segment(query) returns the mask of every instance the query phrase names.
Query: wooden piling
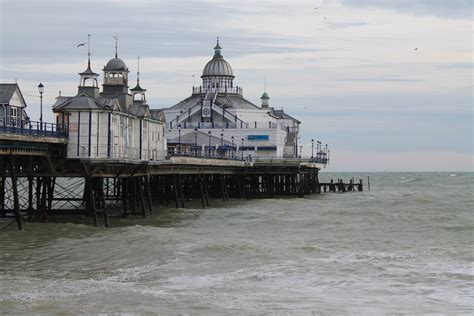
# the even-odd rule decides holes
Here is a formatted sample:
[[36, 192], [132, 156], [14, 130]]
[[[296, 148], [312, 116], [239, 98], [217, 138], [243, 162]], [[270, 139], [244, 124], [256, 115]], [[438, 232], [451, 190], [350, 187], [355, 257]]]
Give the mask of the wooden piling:
[[17, 224], [18, 230], [23, 230], [23, 225], [20, 211], [19, 200], [17, 183], [17, 179], [14, 160], [12, 155], [11, 157], [10, 155], [10, 172], [11, 182], [13, 194], [14, 208], [14, 212]]

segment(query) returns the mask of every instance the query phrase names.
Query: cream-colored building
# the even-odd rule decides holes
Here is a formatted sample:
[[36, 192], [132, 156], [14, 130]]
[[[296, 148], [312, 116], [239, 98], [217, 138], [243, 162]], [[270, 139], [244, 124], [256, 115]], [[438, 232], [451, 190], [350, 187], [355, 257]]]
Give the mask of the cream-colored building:
[[99, 75], [91, 70], [89, 56], [87, 69], [80, 74], [80, 81], [77, 96], [59, 96], [53, 106], [53, 110], [58, 124], [65, 124], [68, 128], [68, 141], [67, 158], [138, 160], [161, 160], [166, 158], [166, 140], [164, 135], [165, 119], [162, 111], [150, 109], [145, 97], [146, 90], [141, 87], [139, 81], [139, 72], [137, 72], [137, 85], [129, 91], [128, 82], [129, 71], [124, 61], [118, 57], [116, 52], [115, 58], [111, 59], [103, 69], [104, 74], [103, 89], [100, 93], [97, 79]]

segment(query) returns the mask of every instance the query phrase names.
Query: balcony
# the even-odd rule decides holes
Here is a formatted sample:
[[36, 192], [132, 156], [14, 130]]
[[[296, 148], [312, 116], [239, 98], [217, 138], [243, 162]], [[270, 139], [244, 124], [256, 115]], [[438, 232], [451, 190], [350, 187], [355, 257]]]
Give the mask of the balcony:
[[202, 94], [207, 92], [212, 93], [219, 92], [217, 93], [236, 94], [243, 96], [243, 89], [240, 87], [229, 87], [209, 88], [204, 88], [201, 86], [197, 87], [193, 87], [192, 90], [192, 94]]

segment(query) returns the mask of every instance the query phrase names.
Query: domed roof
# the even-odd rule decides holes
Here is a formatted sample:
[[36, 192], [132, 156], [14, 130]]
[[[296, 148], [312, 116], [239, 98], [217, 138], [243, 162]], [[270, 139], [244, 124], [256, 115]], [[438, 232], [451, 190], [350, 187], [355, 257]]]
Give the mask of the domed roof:
[[270, 99], [270, 98], [267, 92], [264, 92], [261, 97], [261, 99]]
[[205, 65], [202, 76], [232, 76], [233, 78], [233, 71], [230, 65], [224, 58], [220, 57], [215, 57]]
[[214, 46], [215, 53], [212, 59], [205, 65], [202, 76], [229, 76], [233, 77], [233, 72], [232, 68], [229, 63], [225, 60], [221, 54], [222, 49], [219, 44], [219, 38], [217, 38], [217, 43], [215, 47]]
[[108, 61], [108, 62], [104, 68], [105, 71], [128, 71], [128, 69], [124, 61], [121, 59], [117, 57]]

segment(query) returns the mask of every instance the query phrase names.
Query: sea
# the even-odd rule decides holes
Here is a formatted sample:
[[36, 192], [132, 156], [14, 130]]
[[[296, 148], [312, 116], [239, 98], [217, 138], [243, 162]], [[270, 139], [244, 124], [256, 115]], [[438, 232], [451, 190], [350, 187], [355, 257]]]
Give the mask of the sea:
[[[13, 227], [0, 231], [0, 314], [75, 315], [79, 314], [126, 315], [289, 315], [474, 314], [473, 234], [474, 230], [474, 188], [473, 173], [320, 173], [321, 180], [359, 178], [364, 180], [364, 192], [332, 193], [296, 198], [221, 201], [212, 199], [210, 208], [202, 209], [197, 200], [184, 209], [155, 206], [153, 215], [146, 218], [112, 219], [112, 228], [95, 228], [91, 224], [69, 223], [25, 223], [25, 231], [16, 231]], [[367, 176], [371, 177], [371, 191], [367, 187]]]

